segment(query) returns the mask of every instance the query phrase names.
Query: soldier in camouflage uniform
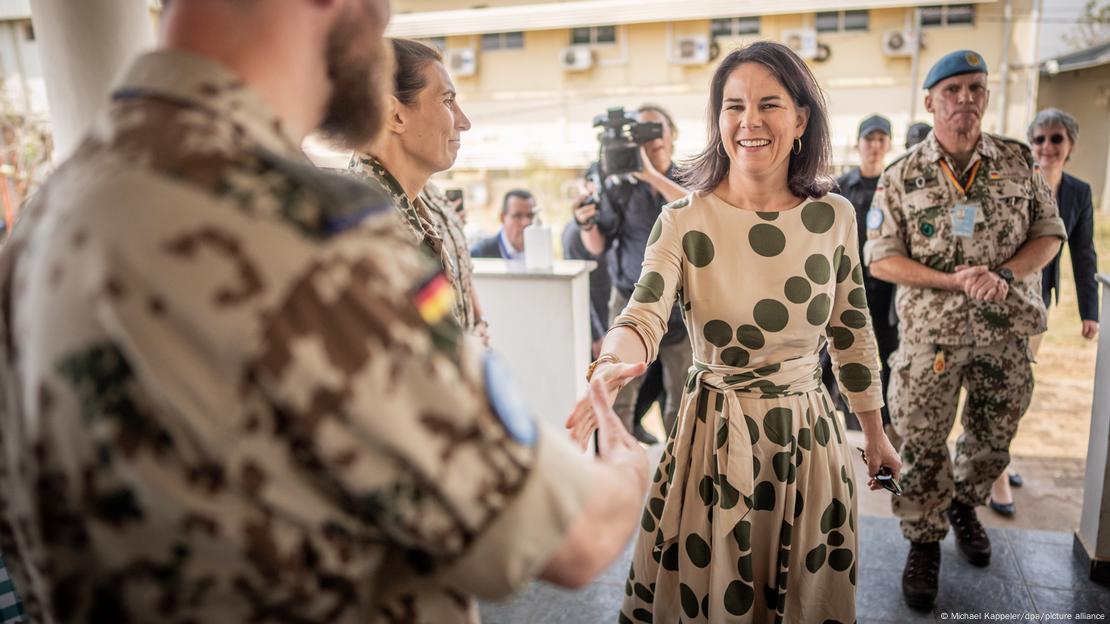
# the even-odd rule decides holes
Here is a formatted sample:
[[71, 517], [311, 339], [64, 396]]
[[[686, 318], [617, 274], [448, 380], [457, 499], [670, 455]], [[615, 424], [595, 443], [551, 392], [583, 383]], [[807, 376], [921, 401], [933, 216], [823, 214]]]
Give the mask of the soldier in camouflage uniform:
[[[903, 577], [903, 591], [909, 605], [927, 609], [936, 602], [939, 542], [953, 525], [960, 551], [975, 565], [986, 566], [990, 559], [990, 542], [976, 516], [975, 507], [985, 503], [991, 484], [1009, 462], [1009, 444], [1030, 401], [1033, 383], [1028, 337], [1045, 330], [1045, 310], [1040, 295], [1040, 270], [1055, 254], [1066, 234], [1051, 193], [1035, 166], [1027, 145], [981, 132], [981, 116], [987, 105], [986, 64], [978, 53], [965, 50], [945, 55], [931, 70], [926, 80], [926, 107], [934, 116], [935, 130], [882, 174], [868, 217], [868, 239], [865, 254], [875, 277], [898, 284], [896, 304], [901, 330], [901, 345], [891, 358], [890, 410], [895, 428], [903, 440], [903, 496], [893, 499], [893, 509], [912, 545]], [[960, 388], [966, 389], [967, 399], [961, 417], [964, 432], [957, 441], [955, 458], [950, 462], [946, 440], [954, 421]]]
[[[581, 585], [618, 555], [634, 528], [647, 483], [647, 458], [609, 410], [600, 463], [591, 461], [528, 416], [491, 359], [468, 348], [450, 314], [451, 290], [435, 266], [414, 250], [386, 197], [360, 181], [315, 170], [298, 148], [304, 134], [322, 122], [333, 134], [370, 141], [379, 124], [388, 58], [380, 41], [389, 11], [385, 0], [261, 3], [173, 1], [162, 16], [166, 46], [133, 62], [107, 113], [26, 207], [0, 259], [0, 547], [31, 618], [38, 622], [475, 622], [474, 594], [501, 598], [537, 574], [562, 584]], [[219, 54], [236, 41], [234, 62]]]
[[439, 260], [456, 294], [455, 316], [461, 326], [484, 337], [487, 323], [476, 311], [476, 295], [472, 282], [472, 263], [461, 220], [444, 195], [429, 179], [434, 174], [450, 168], [456, 159], [460, 134], [470, 128], [470, 122], [457, 103], [454, 87], [437, 49], [418, 42], [402, 39], [390, 39], [396, 68], [394, 74], [394, 95], [385, 132], [368, 151], [353, 154], [349, 168], [354, 174], [371, 180], [393, 199], [416, 244], [422, 245]]

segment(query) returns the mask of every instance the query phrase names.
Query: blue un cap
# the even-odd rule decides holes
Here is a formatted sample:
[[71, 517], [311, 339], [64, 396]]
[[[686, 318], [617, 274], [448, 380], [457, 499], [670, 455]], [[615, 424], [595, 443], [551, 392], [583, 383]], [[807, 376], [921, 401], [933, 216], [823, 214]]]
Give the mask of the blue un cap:
[[980, 54], [971, 50], [960, 50], [945, 55], [936, 62], [927, 74], [923, 88], [927, 90], [939, 82], [953, 76], [971, 73], [988, 73], [986, 62]]

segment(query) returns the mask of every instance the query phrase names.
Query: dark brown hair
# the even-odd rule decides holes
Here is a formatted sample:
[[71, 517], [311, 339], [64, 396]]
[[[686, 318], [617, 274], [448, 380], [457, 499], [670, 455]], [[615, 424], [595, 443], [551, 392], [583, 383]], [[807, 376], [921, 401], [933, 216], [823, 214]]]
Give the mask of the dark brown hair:
[[443, 56], [437, 49], [417, 41], [406, 39], [393, 38], [389, 39], [392, 46], [395, 65], [393, 94], [402, 104], [412, 105], [421, 91], [427, 86], [427, 82], [422, 73], [424, 67], [430, 62], [443, 62]]
[[791, 151], [788, 170], [788, 187], [798, 197], [821, 197], [834, 187], [833, 179], [827, 173], [830, 160], [831, 144], [827, 111], [824, 97], [812, 73], [803, 61], [787, 46], [773, 42], [762, 41], [732, 52], [723, 59], [712, 78], [710, 100], [707, 110], [707, 146], [683, 166], [682, 178], [691, 190], [710, 192], [718, 186], [728, 174], [730, 163], [728, 157], [721, 154], [722, 139], [718, 123], [723, 103], [723, 89], [731, 73], [743, 63], [759, 63], [771, 72], [792, 98], [796, 106], [809, 108], [809, 117], [806, 129], [801, 138], [802, 149], [799, 155]]

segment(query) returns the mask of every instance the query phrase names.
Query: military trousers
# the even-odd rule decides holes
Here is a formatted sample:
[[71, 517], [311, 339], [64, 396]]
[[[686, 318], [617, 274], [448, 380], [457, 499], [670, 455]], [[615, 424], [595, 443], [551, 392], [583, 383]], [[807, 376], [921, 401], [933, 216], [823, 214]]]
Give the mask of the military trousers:
[[[681, 404], [682, 394], [692, 362], [692, 347], [688, 338], [677, 343], [668, 345], [660, 345], [657, 357], [663, 368], [663, 387], [666, 393], [665, 404], [661, 406], [664, 431], [668, 436], [673, 429]], [[643, 376], [631, 380], [619, 393], [614, 401], [614, 409], [630, 433], [634, 428], [637, 397], [643, 382]], [[614, 288], [610, 300], [610, 322], [623, 312], [630, 298]]]
[[[903, 496], [892, 498], [893, 513], [900, 519], [903, 534], [907, 539], [917, 542], [940, 540], [947, 534], [948, 526], [944, 513], [954, 499], [971, 506], [985, 505], [992, 483], [1010, 462], [1009, 447], [1021, 418], [1029, 406], [1033, 389], [1032, 358], [1027, 337], [1013, 336], [989, 345], [967, 346], [950, 346], [903, 342], [890, 359], [892, 373], [888, 396], [893, 425], [901, 440], [902, 478]], [[963, 432], [956, 441], [954, 458], [950, 456], [947, 440], [954, 423], [961, 389], [966, 390], [966, 398], [960, 415]]]

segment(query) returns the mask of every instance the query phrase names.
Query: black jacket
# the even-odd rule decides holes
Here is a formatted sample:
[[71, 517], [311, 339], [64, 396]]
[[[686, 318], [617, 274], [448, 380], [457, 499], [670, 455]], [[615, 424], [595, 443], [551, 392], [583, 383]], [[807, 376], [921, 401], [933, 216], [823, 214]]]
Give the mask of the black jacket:
[[501, 252], [500, 239], [500, 231], [489, 237], [480, 240], [471, 247], [470, 252], [471, 256], [477, 258], [504, 258]]
[[[641, 274], [648, 238], [653, 227], [667, 201], [646, 182], [640, 182], [630, 188], [621, 206], [614, 205], [615, 194], [601, 192], [601, 200], [597, 215], [597, 225], [606, 242], [610, 275], [614, 289], [620, 292], [626, 297], [630, 297]], [[686, 328], [677, 302], [672, 308], [668, 323], [668, 329], [660, 341], [660, 345], [672, 345], [687, 340]], [[676, 167], [672, 164], [665, 175], [676, 182]]]
[[[1093, 240], [1093, 213], [1091, 188], [1088, 184], [1064, 172], [1056, 197], [1060, 216], [1064, 223], [1068, 237], [1067, 244], [1069, 248], [1077, 293], [1079, 312], [1082, 320], [1098, 320], [1098, 290], [1095, 276], [1097, 269], [1097, 257]], [[1042, 294], [1047, 308], [1052, 302], [1058, 302], [1061, 252], [1044, 268], [1042, 278]]]

